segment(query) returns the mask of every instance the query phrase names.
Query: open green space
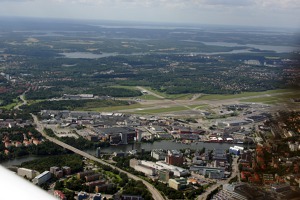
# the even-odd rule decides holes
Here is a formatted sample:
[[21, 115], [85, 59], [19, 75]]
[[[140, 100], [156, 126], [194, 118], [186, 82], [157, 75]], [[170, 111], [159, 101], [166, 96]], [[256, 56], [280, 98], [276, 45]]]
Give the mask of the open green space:
[[75, 110], [82, 111], [89, 111], [106, 112], [110, 112], [129, 109], [143, 108], [148, 106], [144, 106], [140, 104], [137, 103], [135, 104], [121, 106], [117, 106], [101, 107], [83, 107]]
[[118, 183], [122, 181], [122, 180], [120, 176], [121, 175], [118, 175], [112, 172], [108, 171], [104, 171], [104, 174], [108, 176], [113, 179], [117, 179], [116, 180]]
[[35, 160], [22, 163], [21, 167], [27, 168], [39, 171], [40, 172], [51, 169], [49, 168], [55, 166], [60, 167], [67, 166], [71, 167], [72, 172], [77, 172], [83, 169], [82, 159], [81, 156], [80, 156], [76, 154], [63, 154], [65, 155], [60, 155], [50, 156], [39, 158]]
[[188, 107], [191, 107], [193, 109], [205, 109], [209, 108], [209, 105], [205, 104], [201, 104], [203, 105], [192, 105]]
[[257, 103], [274, 104], [279, 103], [290, 102], [291, 104], [291, 99], [296, 98], [300, 98], [300, 93], [294, 91], [294, 93], [282, 94], [274, 96], [260, 97], [256, 98], [252, 98], [241, 100], [241, 102], [250, 102]]
[[144, 100], [159, 100], [161, 99], [157, 97], [150, 94], [146, 94], [148, 95], [144, 95], [137, 98], [139, 99]]
[[[150, 91], [167, 99], [176, 100], [187, 100], [192, 98], [194, 94], [189, 93], [175, 94], [169, 94], [157, 91], [158, 90], [153, 90], [152, 88], [148, 87], [142, 87]], [[159, 99], [158, 97], [157, 99]]]
[[293, 92], [293, 90], [285, 89], [280, 89], [276, 90], [271, 90], [260, 92], [244, 92], [239, 94], [229, 95], [223, 94], [225, 95], [220, 94], [208, 95], [204, 95], [198, 98], [197, 100], [222, 100], [238, 98], [247, 97], [263, 95], [270, 94], [284, 93]]
[[139, 114], [155, 114], [164, 113], [171, 112], [182, 111], [187, 110], [189, 109], [183, 106], [176, 106], [174, 107], [160, 108], [156, 109], [158, 108], [152, 109], [147, 109], [135, 111], [134, 113]]
[[3, 109], [9, 110], [12, 109], [17, 105], [18, 105], [19, 102], [18, 99], [13, 99], [13, 102], [4, 106], [1, 106], [0, 108]]

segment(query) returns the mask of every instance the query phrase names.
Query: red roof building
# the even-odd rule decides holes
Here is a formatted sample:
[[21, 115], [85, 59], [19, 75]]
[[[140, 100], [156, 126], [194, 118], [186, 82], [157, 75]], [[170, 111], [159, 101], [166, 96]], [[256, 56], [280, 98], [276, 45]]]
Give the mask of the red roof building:
[[67, 199], [65, 195], [63, 194], [64, 193], [58, 190], [55, 190], [54, 192], [54, 196], [61, 200], [66, 200]]

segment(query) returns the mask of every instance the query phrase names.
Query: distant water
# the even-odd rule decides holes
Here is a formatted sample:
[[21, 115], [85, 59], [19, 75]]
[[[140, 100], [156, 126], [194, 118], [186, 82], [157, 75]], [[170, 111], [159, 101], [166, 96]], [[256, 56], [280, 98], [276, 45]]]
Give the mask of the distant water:
[[35, 156], [27, 156], [25, 157], [19, 158], [15, 158], [15, 159], [2, 162], [0, 162], [0, 166], [1, 165], [5, 167], [17, 166], [20, 165], [24, 162], [35, 160], [36, 159], [41, 157]]
[[[127, 145], [110, 146], [110, 147], [100, 149], [102, 150], [100, 151], [108, 153], [119, 152], [127, 152], [133, 149], [135, 149], [139, 150], [143, 149], [146, 151], [150, 151], [153, 149], [162, 149], [167, 150], [174, 149], [178, 150], [182, 149], [186, 149], [201, 150], [203, 147], [210, 150], [217, 149], [221, 149], [226, 150], [230, 148], [232, 146], [238, 145], [239, 146], [246, 146], [242, 144], [219, 143], [207, 143], [201, 142], [188, 144], [178, 143], [174, 142], [170, 140], [163, 140], [161, 141], [157, 141], [153, 143], [138, 143]], [[5, 167], [10, 167], [20, 165], [24, 162], [31, 161], [42, 157], [36, 156], [26, 156], [28, 157], [17, 158], [15, 159], [2, 162], [0, 164], [1, 165]], [[86, 150], [84, 151], [88, 153], [95, 156], [96, 150], [92, 149], [90, 150]]]
[[[238, 144], [222, 143], [207, 143], [201, 142], [188, 144], [178, 143], [174, 142], [170, 140], [163, 140], [161, 141], [157, 141], [153, 143], [138, 143], [131, 145], [127, 145], [111, 146], [106, 148], [102, 148], [102, 152], [112, 153], [114, 152], [129, 151], [133, 149], [135, 149], [139, 150], [143, 149], [147, 151], [151, 151], [153, 149], [163, 149], [167, 150], [174, 149], [180, 150], [181, 149], [191, 149], [195, 150], [199, 149], [200, 151], [203, 147], [210, 150], [217, 149], [221, 149], [226, 150], [233, 146], [234, 146]], [[95, 154], [95, 150], [89, 150], [87, 152], [93, 155]], [[239, 146], [244, 146], [242, 145], [237, 145]]]
[[122, 55], [128, 56], [133, 55], [146, 55], [146, 53], [137, 53], [127, 54], [111, 53], [106, 53], [96, 54], [89, 52], [71, 52], [69, 53], [59, 53], [62, 55], [68, 58], [76, 58], [91, 59], [95, 59], [107, 57]]
[[261, 50], [274, 51], [278, 53], [286, 53], [295, 51], [300, 49], [300, 47], [282, 46], [265, 45], [249, 44], [244, 45], [236, 43], [222, 42], [200, 42], [206, 45], [224, 46], [225, 47], [238, 47], [236, 46], [243, 47], [247, 47], [259, 49]]
[[[83, 59], [96, 59], [108, 57], [119, 56], [129, 56], [146, 55], [150, 55], [147, 53], [134, 53], [130, 54], [112, 53], [108, 53], [96, 54], [89, 52], [71, 52], [69, 53], [59, 53], [62, 55], [66, 57], [66, 58]], [[182, 54], [187, 55], [210, 55], [229, 54], [248, 53], [255, 53], [251, 51], [250, 52], [250, 48], [248, 49], [235, 50], [224, 52], [181, 52], [171, 53], [173, 52], [167, 53], [159, 53], [160, 55], [167, 54], [165, 55], [171, 54], [178, 55]]]

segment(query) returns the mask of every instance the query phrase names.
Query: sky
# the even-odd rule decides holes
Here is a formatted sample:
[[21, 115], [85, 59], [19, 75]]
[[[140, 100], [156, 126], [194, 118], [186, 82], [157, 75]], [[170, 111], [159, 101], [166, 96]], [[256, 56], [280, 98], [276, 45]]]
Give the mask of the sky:
[[0, 16], [42, 17], [43, 18], [60, 18], [83, 19], [110, 20], [157, 22], [187, 23], [192, 24], [206, 24], [229, 25], [257, 26], [270, 27], [283, 27], [300, 28], [300, 0], [0, 0]]

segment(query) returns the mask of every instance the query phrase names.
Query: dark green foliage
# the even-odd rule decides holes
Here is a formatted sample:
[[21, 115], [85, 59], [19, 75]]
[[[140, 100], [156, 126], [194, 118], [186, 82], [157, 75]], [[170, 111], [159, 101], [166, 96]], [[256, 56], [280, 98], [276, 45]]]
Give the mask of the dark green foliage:
[[61, 140], [61, 141], [69, 145], [81, 150], [93, 148], [91, 147], [94, 147], [94, 143], [83, 138], [84, 137], [79, 137], [78, 139], [71, 137], [63, 137], [59, 139]]
[[54, 188], [54, 190], [61, 190], [61, 192], [64, 188], [64, 181], [56, 181]]
[[22, 110], [23, 109], [27, 112], [31, 112], [36, 113], [40, 112], [42, 110], [73, 110], [82, 108], [87, 107], [100, 107], [119, 106], [128, 105], [129, 103], [125, 101], [111, 100], [63, 100], [61, 101], [46, 101], [40, 102], [30, 105], [22, 106]]
[[58, 87], [54, 87], [50, 88], [47, 88], [49, 89], [44, 88], [34, 91], [35, 90], [31, 90], [26, 93], [26, 99], [31, 100], [44, 99], [48, 99], [56, 97], [61, 97], [62, 89]]
[[42, 158], [41, 158], [31, 161], [25, 162], [21, 164], [21, 167], [23, 167], [39, 171], [40, 172], [42, 172], [50, 169], [50, 167], [55, 166], [60, 167], [67, 166], [71, 167], [72, 173], [79, 172], [77, 171], [82, 171], [83, 168], [82, 157], [78, 155], [74, 154], [67, 154], [63, 155], [49, 156]]
[[28, 148], [29, 152], [34, 155], [39, 155], [43, 156], [50, 155], [56, 155], [65, 154], [67, 151], [61, 147], [57, 145], [56, 144], [49, 141], [46, 141], [36, 146], [32, 146]]
[[75, 196], [75, 192], [74, 191], [64, 190], [64, 193], [67, 199], [68, 200], [74, 200]]
[[209, 193], [207, 196], [206, 200], [208, 200], [212, 199], [212, 197], [216, 194], [217, 194], [220, 189], [221, 188], [216, 188], [216, 189]]
[[0, 112], [0, 119], [6, 120], [7, 119], [14, 119], [14, 120], [18, 119], [22, 119], [22, 121], [28, 120], [32, 120], [32, 116], [29, 113], [22, 110], [3, 110], [1, 114]]
[[236, 175], [235, 177], [234, 177], [229, 180], [229, 184], [236, 182], [237, 182], [238, 178]]
[[188, 190], [190, 191], [185, 192], [185, 195], [187, 199], [194, 199], [198, 196], [202, 194], [204, 191], [203, 187], [201, 187], [197, 189]]
[[158, 190], [163, 192], [163, 194], [164, 194], [170, 199], [184, 199], [184, 195], [183, 192], [175, 190], [175, 189], [169, 187], [165, 184], [157, 181], [154, 181], [153, 184]]
[[[67, 151], [59, 146], [53, 143], [46, 140], [46, 141], [42, 142], [38, 145], [33, 145], [25, 147], [26, 146], [18, 147], [12, 147], [9, 149], [10, 153], [8, 157], [2, 153], [0, 157], [0, 161], [17, 157], [20, 157], [28, 155], [42, 155], [40, 156], [48, 155], [54, 155], [65, 154]], [[24, 138], [23, 134], [28, 138], [34, 137], [40, 141], [42, 141], [42, 136], [34, 127], [30, 126], [22, 128], [23, 127], [4, 128], [0, 129], [0, 138], [1, 142], [4, 136], [8, 136], [11, 141], [18, 141], [22, 143]], [[5, 149], [3, 143], [1, 143], [0, 147], [0, 151], [4, 151]]]
[[84, 191], [89, 192], [87, 186], [84, 185], [84, 180], [73, 178], [71, 179], [70, 179], [66, 182], [65, 187], [70, 190], [77, 191]]
[[97, 87], [90, 90], [88, 90], [88, 94], [89, 93], [100, 96], [104, 96], [121, 97], [133, 97], [140, 96], [143, 94], [138, 90], [134, 90], [123, 88], [104, 87], [103, 87]]
[[125, 157], [113, 157], [113, 159], [116, 163], [116, 166], [122, 169], [128, 169], [129, 167], [130, 158], [131, 159], [135, 157], [132, 156], [129, 156]]
[[56, 137], [56, 136], [52, 129], [44, 128], [45, 133], [49, 136], [52, 137]]
[[142, 181], [129, 180], [125, 187], [123, 189], [123, 194], [131, 195], [135, 195], [142, 196], [145, 200], [149, 200], [153, 199], [150, 193], [147, 189], [145, 185], [142, 182]]

